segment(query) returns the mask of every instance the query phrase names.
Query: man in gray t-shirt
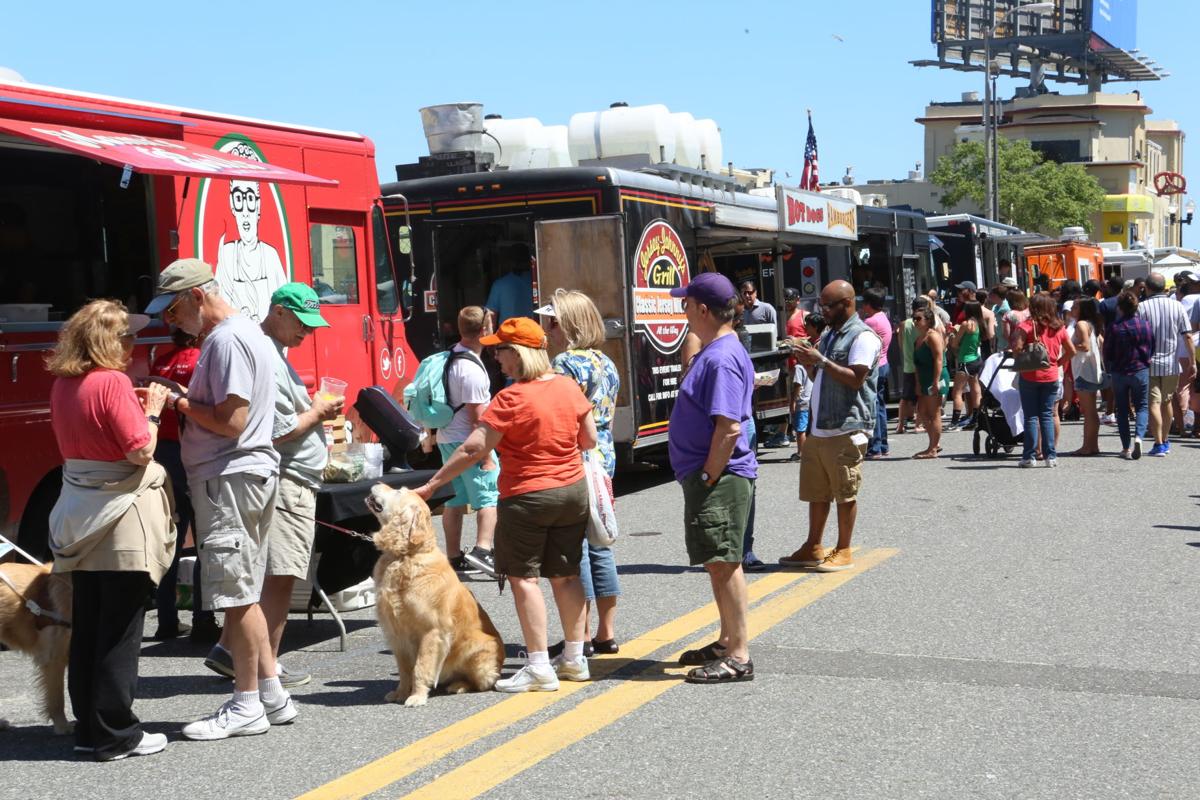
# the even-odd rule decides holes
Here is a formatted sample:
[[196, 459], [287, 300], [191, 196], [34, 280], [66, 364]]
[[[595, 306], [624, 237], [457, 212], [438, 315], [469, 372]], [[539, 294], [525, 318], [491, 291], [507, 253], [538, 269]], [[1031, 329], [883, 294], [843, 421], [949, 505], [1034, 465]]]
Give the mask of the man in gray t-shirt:
[[[276, 348], [273, 441], [281, 459], [278, 497], [268, 541], [266, 573], [261, 600], [273, 655], [278, 660], [280, 643], [287, 620], [294, 580], [307, 578], [315, 535], [316, 491], [321, 486], [328, 455], [323, 422], [334, 419], [342, 410], [344, 398], [310, 397], [304, 383], [286, 358], [286, 347], [297, 347], [318, 328], [330, 327], [321, 315], [318, 296], [312, 288], [303, 283], [287, 283], [274, 292], [261, 328]], [[283, 686], [287, 688], [308, 683], [310, 675], [290, 672], [279, 663], [278, 670]]]
[[225, 610], [225, 636], [231, 651], [228, 661], [213, 662], [213, 668], [234, 678], [235, 694], [215, 714], [184, 726], [184, 737], [205, 740], [268, 732], [271, 725], [291, 721], [297, 713], [278, 677], [259, 600], [266, 566], [266, 543], [276, 503], [279, 457], [271, 443], [275, 406], [275, 350], [260, 328], [223, 300], [211, 266], [195, 258], [175, 261], [160, 273], [157, 294], [146, 310], [194, 336], [204, 336], [199, 359], [187, 391], [177, 387], [168, 400], [182, 418], [181, 449], [195, 515], [195, 527], [203, 590], [202, 603], [205, 608]]
[[773, 306], [759, 301], [757, 297], [757, 288], [752, 281], [747, 280], [740, 285], [740, 296], [744, 304], [743, 323], [747, 325], [758, 324], [766, 324], [777, 325], [777, 315], [776, 310]]

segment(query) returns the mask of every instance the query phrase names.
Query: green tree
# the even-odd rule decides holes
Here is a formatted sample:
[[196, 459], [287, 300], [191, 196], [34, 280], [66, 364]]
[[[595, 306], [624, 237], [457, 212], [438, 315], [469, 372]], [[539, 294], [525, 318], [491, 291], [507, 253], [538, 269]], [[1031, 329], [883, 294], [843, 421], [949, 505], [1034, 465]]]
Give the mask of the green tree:
[[[1058, 235], [1065, 226], [1080, 226], [1091, 232], [1091, 217], [1101, 209], [1105, 193], [1098, 181], [1079, 164], [1061, 164], [1046, 160], [1025, 141], [1000, 139], [999, 144], [999, 200], [1001, 221], [1028, 231], [1034, 231], [1049, 235]], [[943, 208], [950, 208], [965, 199], [973, 200], [982, 209], [985, 205], [986, 182], [984, 164], [984, 148], [982, 142], [964, 142], [958, 144], [951, 154], [941, 157], [929, 180], [946, 191], [940, 198]]]

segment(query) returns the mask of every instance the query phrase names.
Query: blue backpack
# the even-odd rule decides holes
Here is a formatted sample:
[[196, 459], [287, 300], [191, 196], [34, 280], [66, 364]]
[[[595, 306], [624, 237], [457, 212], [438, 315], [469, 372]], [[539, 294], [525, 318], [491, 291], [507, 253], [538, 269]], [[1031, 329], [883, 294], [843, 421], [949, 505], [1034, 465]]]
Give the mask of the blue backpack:
[[473, 361], [486, 372], [486, 368], [476, 355], [468, 351], [456, 351], [449, 350], [439, 352], [427, 357], [420, 362], [413, 380], [404, 390], [404, 398], [409, 412], [416, 421], [431, 430], [443, 428], [449, 424], [462, 405], [451, 406], [448, 399], [447, 379], [449, 370], [454, 361], [463, 358]]

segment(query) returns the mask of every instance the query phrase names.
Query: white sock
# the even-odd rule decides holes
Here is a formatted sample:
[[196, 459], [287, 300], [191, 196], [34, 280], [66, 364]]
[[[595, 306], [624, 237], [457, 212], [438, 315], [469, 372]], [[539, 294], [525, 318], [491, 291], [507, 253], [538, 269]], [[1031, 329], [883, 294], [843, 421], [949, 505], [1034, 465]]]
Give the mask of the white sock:
[[278, 677], [259, 680], [259, 696], [264, 704], [277, 705], [287, 697], [287, 693], [283, 688]]
[[548, 651], [532, 651], [527, 654], [527, 662], [530, 667], [550, 667], [550, 661]]
[[263, 713], [263, 708], [260, 700], [258, 691], [246, 692], [235, 691], [233, 697], [233, 705], [238, 714], [244, 716], [255, 717]]
[[583, 649], [584, 643], [581, 641], [565, 641], [564, 645], [563, 656], [566, 661], [577, 661], [583, 657]]

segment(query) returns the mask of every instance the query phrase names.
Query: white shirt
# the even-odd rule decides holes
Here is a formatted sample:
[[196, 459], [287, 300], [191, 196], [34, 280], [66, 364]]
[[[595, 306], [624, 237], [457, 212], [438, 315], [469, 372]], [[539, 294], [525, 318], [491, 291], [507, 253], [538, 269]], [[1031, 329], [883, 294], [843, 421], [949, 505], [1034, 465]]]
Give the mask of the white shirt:
[[459, 344], [455, 344], [451, 352], [469, 352], [470, 356], [455, 359], [448, 370], [446, 383], [447, 401], [451, 407], [464, 406], [457, 411], [449, 424], [438, 430], [436, 441], [440, 444], [458, 444], [464, 442], [473, 429], [465, 404], [481, 404], [480, 415], [486, 410], [491, 399], [490, 378], [479, 362], [478, 357], [467, 348]]
[[[850, 347], [848, 366], [866, 366], [868, 370], [874, 366], [881, 350], [881, 339], [870, 329], [860, 332]], [[820, 368], [816, 373], [811, 393], [810, 412], [811, 425], [810, 434], [820, 438], [828, 438], [843, 435], [847, 432], [840, 429], [824, 429], [816, 427], [819, 416], [819, 407], [821, 388], [825, 370]], [[873, 430], [875, 423], [874, 417], [864, 421], [864, 430]], [[860, 433], [855, 433], [856, 438], [864, 435]], [[861, 443], [867, 442], [865, 437]]]

